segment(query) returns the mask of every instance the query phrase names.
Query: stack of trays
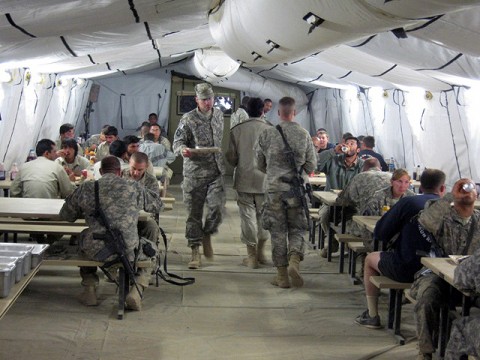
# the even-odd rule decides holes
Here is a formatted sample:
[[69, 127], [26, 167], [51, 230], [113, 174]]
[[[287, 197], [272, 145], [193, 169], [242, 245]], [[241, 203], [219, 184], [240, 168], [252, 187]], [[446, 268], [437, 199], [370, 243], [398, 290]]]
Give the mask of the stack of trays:
[[7, 297], [9, 294], [11, 287], [17, 282], [21, 281], [22, 277], [26, 275], [42, 261], [45, 250], [49, 247], [45, 244], [32, 244], [10, 243], [0, 243], [0, 298]]

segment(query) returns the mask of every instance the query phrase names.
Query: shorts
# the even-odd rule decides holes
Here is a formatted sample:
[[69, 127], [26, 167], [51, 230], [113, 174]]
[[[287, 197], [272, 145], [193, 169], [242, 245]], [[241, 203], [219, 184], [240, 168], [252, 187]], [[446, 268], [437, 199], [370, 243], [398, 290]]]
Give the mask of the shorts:
[[414, 278], [415, 271], [411, 271], [407, 270], [404, 266], [398, 264], [397, 260], [396, 262], [395, 254], [392, 252], [385, 251], [380, 253], [380, 260], [378, 264], [378, 268], [381, 274], [393, 280], [400, 282], [408, 283], [413, 282]]

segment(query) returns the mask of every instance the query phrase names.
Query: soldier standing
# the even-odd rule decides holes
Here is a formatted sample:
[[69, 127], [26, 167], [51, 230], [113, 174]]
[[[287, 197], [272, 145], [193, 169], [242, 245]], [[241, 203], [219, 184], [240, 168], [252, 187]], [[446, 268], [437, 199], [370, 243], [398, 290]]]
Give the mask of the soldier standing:
[[247, 108], [250, 118], [231, 129], [229, 146], [226, 156], [228, 162], [235, 167], [233, 188], [237, 191], [237, 204], [239, 209], [241, 224], [241, 239], [242, 243], [246, 244], [248, 256], [243, 263], [250, 268], [258, 268], [258, 263], [266, 265], [266, 259], [264, 253], [264, 247], [269, 235], [267, 231], [261, 227], [261, 210], [264, 200], [264, 186], [266, 178], [265, 173], [257, 169], [254, 163], [254, 152], [253, 147], [261, 132], [266, 129], [272, 127], [262, 118], [264, 105], [263, 101], [259, 98], [252, 98], [247, 105]]
[[274, 127], [265, 130], [261, 133], [255, 146], [255, 152], [258, 168], [267, 174], [265, 201], [262, 217], [263, 227], [270, 231], [272, 246], [272, 260], [277, 270], [277, 276], [273, 279], [272, 284], [283, 288], [290, 288], [289, 275], [292, 279], [292, 285], [296, 287], [303, 287], [303, 280], [299, 271], [299, 263], [303, 260], [304, 250], [304, 236], [308, 226], [308, 221], [300, 200], [295, 197], [290, 197], [291, 191], [291, 183], [296, 171], [303, 170], [307, 182], [307, 174], [313, 171], [316, 165], [316, 153], [309, 133], [293, 120], [296, 114], [294, 98], [284, 97], [279, 102], [278, 114], [281, 120], [279, 125], [283, 132], [287, 141], [294, 153], [294, 157], [297, 169], [292, 168], [285, 155], [285, 144], [278, 129]]
[[[201, 258], [198, 247], [202, 244], [205, 258], [213, 258], [213, 250], [211, 244], [211, 235], [217, 232], [222, 219], [222, 212], [225, 202], [224, 176], [225, 168], [223, 154], [219, 152], [204, 153], [191, 151], [196, 148], [211, 147], [221, 148], [224, 124], [223, 113], [218, 109], [213, 107], [214, 101], [214, 93], [210, 84], [200, 83], [195, 86], [197, 108], [183, 115], [174, 136], [173, 149], [175, 154], [183, 156], [183, 182], [182, 187], [184, 199], [188, 214], [186, 225], [186, 236], [189, 246], [192, 250], [192, 257], [187, 267], [197, 270], [201, 264]], [[203, 208], [206, 203], [207, 211], [205, 222], [203, 225]]]

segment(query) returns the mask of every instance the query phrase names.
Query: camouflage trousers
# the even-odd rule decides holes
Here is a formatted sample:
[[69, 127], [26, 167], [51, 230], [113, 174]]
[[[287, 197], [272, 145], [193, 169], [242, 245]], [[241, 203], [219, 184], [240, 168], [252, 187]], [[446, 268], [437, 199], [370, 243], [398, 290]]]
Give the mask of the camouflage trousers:
[[456, 360], [461, 359], [463, 355], [466, 360], [466, 355], [475, 356], [477, 359], [480, 355], [480, 317], [477, 316], [473, 317], [463, 317], [454, 321], [453, 320], [450, 338], [446, 350], [444, 360]]
[[159, 227], [156, 221], [152, 218], [147, 218], [146, 220], [138, 221], [137, 227], [139, 236], [147, 239], [156, 244], [158, 245], [160, 232]]
[[265, 198], [264, 194], [258, 194], [239, 192], [237, 194], [237, 206], [238, 204], [241, 223], [241, 242], [247, 245], [256, 246], [257, 244], [257, 240], [268, 240], [269, 234], [267, 230], [263, 229], [261, 222], [261, 212], [263, 204]]
[[448, 302], [449, 287], [447, 283], [435, 274], [431, 273], [422, 276], [415, 280], [410, 291], [411, 296], [417, 300], [414, 309], [414, 314], [419, 347], [420, 352], [425, 353], [431, 353], [435, 352], [436, 345], [438, 341], [439, 317], [440, 311], [443, 306], [447, 306]]
[[289, 256], [296, 254], [303, 260], [305, 241], [305, 233], [308, 228], [307, 219], [299, 201], [294, 206], [287, 206], [282, 199], [283, 192], [277, 192], [273, 193], [267, 193], [262, 213], [262, 224], [264, 229], [269, 230], [271, 236], [272, 250], [272, 260], [275, 267], [280, 267], [288, 265]]
[[[80, 274], [82, 279], [81, 286], [97, 286], [99, 283], [99, 278], [97, 272], [97, 267], [80, 267]], [[139, 268], [135, 274], [135, 280], [137, 284], [142, 286], [144, 288], [148, 288], [152, 272], [154, 268], [154, 264], [152, 262], [152, 267], [146, 268]], [[113, 277], [116, 272], [115, 272], [118, 267], [112, 265], [112, 268], [108, 268]]]
[[[186, 230], [185, 235], [188, 242], [188, 246], [200, 245], [204, 235], [208, 235], [216, 233], [222, 220], [222, 212], [225, 205], [225, 190], [223, 176], [216, 176], [218, 177], [202, 179], [185, 177], [182, 185], [184, 202], [187, 210]], [[205, 204], [207, 208], [207, 212], [204, 225], [203, 222], [203, 213]]]

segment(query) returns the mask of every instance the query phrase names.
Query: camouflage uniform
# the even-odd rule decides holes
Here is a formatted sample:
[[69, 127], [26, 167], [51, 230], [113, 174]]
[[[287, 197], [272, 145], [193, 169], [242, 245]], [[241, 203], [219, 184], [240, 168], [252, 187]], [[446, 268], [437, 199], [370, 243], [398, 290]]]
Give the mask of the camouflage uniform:
[[[304, 244], [304, 237], [308, 221], [299, 200], [295, 198], [286, 198], [291, 188], [290, 182], [295, 171], [288, 163], [284, 155], [285, 145], [279, 132], [276, 128], [272, 127], [265, 130], [261, 133], [255, 146], [255, 153], [258, 168], [267, 174], [266, 187], [266, 199], [262, 214], [263, 227], [270, 231], [272, 246], [272, 259], [275, 267], [283, 267], [288, 265], [288, 257], [294, 254], [299, 255], [303, 260]], [[281, 121], [280, 125], [290, 146], [295, 154], [295, 162], [298, 168], [302, 168], [307, 175], [315, 169], [316, 161], [316, 153], [310, 135], [298, 123]]]
[[388, 186], [375, 192], [368, 202], [364, 205], [363, 215], [370, 216], [378, 216], [383, 215], [381, 211], [383, 206], [386, 205], [390, 207], [390, 208], [394, 205], [402, 198], [408, 196], [412, 196], [416, 195], [414, 192], [408, 189], [403, 196], [394, 200], [391, 186]]
[[241, 239], [242, 243], [252, 246], [257, 246], [257, 241], [262, 242], [268, 239], [268, 232], [261, 225], [261, 210], [264, 200], [264, 194], [265, 174], [256, 168], [254, 162], [255, 155], [253, 148], [260, 133], [264, 130], [271, 127], [266, 121], [260, 118], [252, 118], [231, 129], [229, 148], [226, 154], [227, 161], [235, 168], [233, 188], [237, 191], [237, 204], [239, 208], [241, 224]]
[[[447, 347], [444, 360], [453, 360], [460, 359], [462, 355], [471, 355], [478, 358], [480, 355], [480, 338], [478, 335], [480, 332], [480, 316], [472, 316], [470, 317], [465, 317], [455, 320], [452, 324], [451, 335]], [[463, 291], [480, 294], [480, 248], [470, 257], [459, 264], [455, 270], [454, 277], [454, 281], [455, 287]]]
[[[182, 186], [184, 199], [188, 214], [185, 234], [189, 246], [200, 245], [203, 237], [217, 232], [222, 219], [222, 212], [225, 202], [225, 193], [223, 176], [225, 172], [223, 153], [208, 154], [192, 155], [192, 157], [183, 159], [183, 182]], [[182, 155], [183, 148], [208, 147], [221, 147], [223, 135], [223, 114], [218, 108], [212, 108], [212, 114], [208, 117], [202, 113], [197, 108], [183, 115], [174, 136], [173, 148], [175, 155]], [[205, 203], [207, 207], [206, 223], [202, 225], [203, 210]]]
[[[476, 210], [469, 219], [464, 219], [459, 216], [454, 208], [450, 205], [453, 200], [453, 195], [449, 193], [441, 199], [435, 201], [428, 207], [420, 213], [419, 222], [425, 229], [432, 233], [437, 243], [444, 250], [445, 255], [462, 254], [471, 254], [480, 248], [480, 211]], [[448, 284], [433, 273], [417, 278], [412, 285], [411, 294], [417, 301], [414, 310], [417, 328], [417, 333], [419, 341], [419, 350], [423, 353], [433, 353], [435, 349], [435, 342], [434, 333], [439, 327], [438, 315], [441, 307], [446, 305], [448, 300]], [[475, 226], [471, 242], [468, 249], [466, 241], [473, 221]]]
[[[139, 247], [140, 241], [137, 231], [138, 212], [142, 209], [149, 212], [159, 212], [162, 204], [158, 196], [146, 189], [138, 183], [125, 180], [113, 174], [107, 173], [99, 181], [99, 195], [100, 205], [112, 227], [118, 229], [123, 235], [125, 242], [126, 254], [131, 262], [134, 258], [134, 250]], [[70, 195], [66, 199], [59, 215], [64, 219], [72, 222], [81, 217], [85, 217], [88, 228], [82, 231], [80, 235], [79, 244], [80, 253], [93, 260], [98, 260], [97, 253], [105, 248], [104, 241], [95, 239], [93, 234], [105, 234], [106, 230], [95, 214], [95, 200], [94, 181], [89, 181], [82, 184]], [[98, 281], [95, 267], [85, 267], [80, 270], [82, 277], [82, 285], [87, 286], [97, 285]], [[139, 274], [139, 284], [148, 288], [149, 269]], [[139, 257], [145, 259], [145, 255], [141, 251]], [[111, 260], [115, 256], [111, 256], [106, 260]]]
[[[345, 165], [345, 154], [336, 154], [334, 148], [321, 152], [318, 156], [318, 163], [317, 170], [326, 174], [326, 183], [325, 190], [340, 189], [344, 189], [353, 178], [355, 176], [361, 172], [364, 161], [358, 157], [353, 166], [347, 168]], [[324, 234], [328, 234], [330, 224], [329, 223], [329, 206], [325, 205], [322, 205], [319, 210], [320, 222]], [[334, 247], [338, 247], [338, 242], [333, 239]]]
[[[139, 236], [146, 238], [150, 240], [158, 245], [160, 232], [159, 231], [159, 227], [157, 223], [153, 217], [147, 218], [149, 219], [138, 221], [137, 227]], [[160, 198], [160, 190], [158, 182], [154, 175], [145, 172], [142, 178], [137, 181], [147, 189], [156, 195], [156, 197]], [[131, 181], [135, 181], [131, 175], [129, 169], [122, 170], [122, 177]], [[153, 216], [158, 218], [159, 214], [154, 212]], [[163, 208], [163, 204], [160, 199], [161, 205], [161, 211]]]
[[244, 109], [240, 107], [231, 115], [230, 120], [230, 129], [231, 129], [238, 124], [248, 120], [250, 118], [249, 117], [248, 113]]
[[[371, 169], [356, 175], [348, 184], [342, 192], [340, 192], [337, 199], [337, 203], [343, 206], [347, 206], [353, 208], [353, 215], [358, 214], [363, 214], [365, 206], [368, 201], [377, 190], [381, 189], [390, 184], [391, 174], [387, 172], [383, 172], [376, 169]], [[371, 233], [367, 231], [361, 226], [349, 219], [348, 218], [346, 232], [366, 239], [371, 238]]]

